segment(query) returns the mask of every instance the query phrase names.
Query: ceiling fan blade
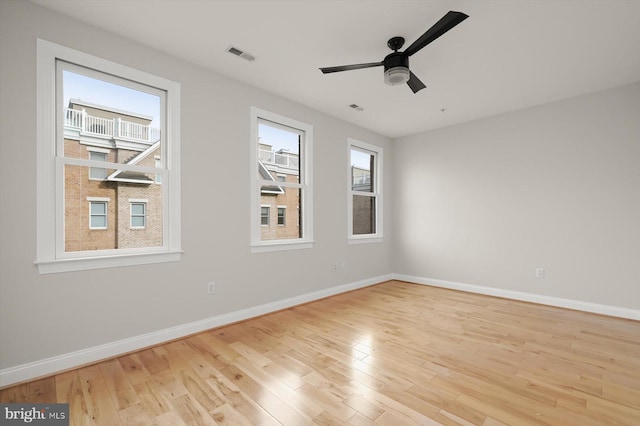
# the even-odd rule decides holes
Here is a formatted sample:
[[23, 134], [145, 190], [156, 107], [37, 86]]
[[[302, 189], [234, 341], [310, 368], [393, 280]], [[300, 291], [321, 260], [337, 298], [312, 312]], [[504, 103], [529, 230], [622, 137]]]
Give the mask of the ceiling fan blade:
[[344, 71], [361, 69], [382, 66], [384, 62], [380, 61], [382, 62], [368, 63], [349, 65], [329, 67], [319, 68], [324, 74]]
[[407, 80], [407, 85], [410, 87], [414, 94], [423, 89], [427, 87], [426, 86], [413, 72], [410, 72], [410, 77], [408, 81]]
[[413, 55], [421, 49], [441, 36], [453, 28], [469, 16], [461, 12], [450, 11], [408, 47], [404, 52], [409, 56]]

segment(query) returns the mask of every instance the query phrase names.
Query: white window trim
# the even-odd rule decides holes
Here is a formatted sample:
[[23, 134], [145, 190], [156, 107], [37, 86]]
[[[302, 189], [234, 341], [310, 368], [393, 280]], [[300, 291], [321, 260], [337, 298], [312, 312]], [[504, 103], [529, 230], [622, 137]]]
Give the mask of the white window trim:
[[[276, 208], [276, 225], [279, 226], [286, 226], [286, 218], [287, 206], [283, 205], [277, 205]], [[284, 223], [282, 224], [279, 223], [279, 209], [283, 209], [284, 211], [284, 215], [283, 217]]]
[[[383, 242], [383, 148], [356, 140], [348, 137], [347, 142], [347, 181], [348, 185], [347, 198], [347, 208], [348, 244], [355, 244], [378, 243]], [[374, 192], [370, 193], [366, 193], [352, 190], [351, 149], [374, 153], [376, 157], [373, 186]], [[377, 233], [353, 235], [353, 195], [362, 195], [375, 197], [376, 221], [375, 228]]]
[[[37, 39], [37, 237], [36, 264], [41, 274], [155, 263], [181, 260], [180, 157], [180, 84], [113, 62], [43, 40]], [[62, 169], [56, 156], [55, 142], [57, 138], [56, 95], [57, 76], [56, 63], [57, 59], [137, 82], [166, 91], [165, 130], [163, 134], [163, 148], [166, 153], [166, 167], [163, 171], [163, 178], [166, 182], [163, 194], [163, 247], [90, 251], [64, 253], [64, 213], [60, 202], [63, 198]], [[99, 162], [76, 160], [79, 166], [102, 166]], [[123, 165], [122, 169], [134, 169], [137, 167]], [[167, 140], [171, 141], [167, 148]]]
[[[263, 227], [270, 227], [271, 211], [271, 207], [270, 205], [262, 204], [260, 206], [260, 226]], [[264, 224], [262, 224], [262, 210], [263, 208], [267, 208], [268, 210], [268, 214], [267, 216], [268, 220], [266, 225]]]
[[[255, 107], [250, 107], [250, 114], [250, 192], [250, 249], [252, 253], [312, 248], [314, 244], [313, 233], [313, 184], [312, 180], [313, 174], [312, 162], [313, 142], [313, 126], [296, 120]], [[260, 189], [262, 184], [273, 184], [273, 182], [264, 182], [260, 180], [258, 169], [258, 151], [257, 147], [258, 135], [258, 123], [260, 119], [265, 120], [304, 132], [305, 138], [299, 158], [302, 168], [300, 177], [305, 195], [302, 200], [303, 217], [302, 239], [261, 240], [260, 201]], [[277, 182], [277, 186], [288, 187], [299, 187], [299, 184], [281, 182]]]
[[[88, 197], [89, 205], [89, 230], [108, 230], [108, 211], [109, 199], [90, 199], [94, 197]], [[93, 203], [103, 203], [105, 206], [105, 215], [104, 213], [106, 223], [104, 227], [92, 227], [91, 220], [94, 215], [91, 210]]]
[[[154, 166], [157, 167], [159, 162], [160, 164], [159, 168], [160, 167], [162, 167], [162, 163], [161, 156], [157, 155], [155, 155], [154, 158]], [[162, 183], [162, 175], [160, 174], [155, 174], [154, 180], [155, 184], [161, 185]], [[160, 181], [158, 178], [160, 175]]]
[[94, 147], [87, 147], [86, 150], [88, 151], [102, 153], [107, 154], [111, 153], [109, 149]]
[[[89, 152], [89, 161], [91, 158], [91, 153], [95, 153], [104, 154], [105, 158], [104, 162], [108, 162], [108, 158], [109, 150], [107, 149], [95, 148], [91, 147], [87, 147], [87, 151]], [[87, 170], [89, 180], [99, 181], [103, 181], [105, 178], [95, 178], [91, 176], [91, 172], [94, 167], [89, 167]], [[100, 169], [104, 171], [105, 177], [107, 176], [106, 168], [98, 167], [94, 169]], [[102, 161], [100, 160], [91, 160], [93, 161]]]
[[[148, 209], [148, 199], [132, 199], [128, 199], [130, 209], [129, 210], [129, 219], [130, 229], [136, 230], [147, 229]], [[131, 224], [133, 216], [132, 209], [132, 204], [144, 204], [144, 220], [145, 226], [134, 226]], [[136, 217], [140, 217], [138, 214]]]

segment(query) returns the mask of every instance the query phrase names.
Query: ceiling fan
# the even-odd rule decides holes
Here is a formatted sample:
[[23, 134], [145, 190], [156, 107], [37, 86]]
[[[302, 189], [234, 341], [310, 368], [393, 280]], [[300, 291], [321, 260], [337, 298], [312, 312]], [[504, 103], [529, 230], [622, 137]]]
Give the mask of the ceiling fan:
[[415, 93], [427, 86], [414, 74], [409, 69], [409, 57], [416, 53], [423, 48], [469, 17], [465, 14], [460, 12], [450, 11], [416, 40], [403, 52], [398, 51], [404, 45], [405, 39], [402, 37], [393, 37], [387, 41], [387, 46], [395, 52], [386, 56], [383, 61], [377, 62], [330, 67], [320, 68], [323, 74], [352, 70], [384, 66], [384, 80], [386, 84], [395, 85], [406, 83], [411, 89]]

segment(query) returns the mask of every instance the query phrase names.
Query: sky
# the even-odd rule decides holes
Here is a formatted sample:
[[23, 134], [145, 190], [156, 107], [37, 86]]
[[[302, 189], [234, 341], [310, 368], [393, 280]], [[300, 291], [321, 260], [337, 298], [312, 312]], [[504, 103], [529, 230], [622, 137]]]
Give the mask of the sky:
[[63, 73], [63, 98], [64, 106], [68, 108], [68, 103], [70, 98], [80, 99], [84, 101], [153, 117], [151, 127], [161, 128], [160, 115], [160, 97], [137, 90], [85, 76], [66, 70]]
[[272, 146], [274, 151], [277, 151], [281, 149], [285, 149], [292, 153], [299, 154], [298, 141], [298, 132], [291, 132], [275, 127], [273, 127], [263, 123], [259, 123], [258, 126], [259, 138], [261, 143], [267, 144]]
[[364, 169], [369, 170], [370, 166], [370, 155], [360, 151], [351, 149], [351, 165], [360, 168]]

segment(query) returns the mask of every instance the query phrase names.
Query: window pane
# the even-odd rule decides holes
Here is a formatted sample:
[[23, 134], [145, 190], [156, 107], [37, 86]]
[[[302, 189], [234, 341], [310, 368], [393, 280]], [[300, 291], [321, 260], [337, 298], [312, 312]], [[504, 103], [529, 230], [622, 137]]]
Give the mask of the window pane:
[[[66, 252], [151, 247], [159, 247], [163, 245], [163, 198], [162, 185], [117, 181], [97, 181], [87, 179], [89, 167], [65, 165], [64, 170], [64, 243]], [[148, 203], [130, 203], [129, 199], [146, 199]], [[92, 198], [108, 199], [110, 202], [92, 201]], [[132, 227], [140, 227], [145, 229], [132, 229]]]
[[301, 197], [301, 190], [297, 188], [284, 188], [276, 186], [262, 186], [261, 204], [268, 204], [274, 207], [278, 205], [287, 206], [278, 208], [277, 207], [278, 221], [279, 226], [261, 227], [261, 240], [294, 239], [302, 238], [302, 229], [300, 221]]
[[134, 215], [144, 215], [145, 213], [145, 204], [143, 203], [132, 203], [131, 206], [131, 214]]
[[145, 217], [143, 216], [132, 216], [131, 219], [131, 226], [134, 227], [145, 227]]
[[282, 225], [281, 226], [285, 225], [286, 219], [286, 208], [278, 208], [278, 215], [277, 219], [278, 221], [278, 225]]
[[[107, 169], [93, 167], [89, 169], [91, 179], [102, 179], [106, 178], [107, 174]], [[107, 155], [106, 153], [90, 151], [89, 154], [89, 159], [93, 161], [98, 161], [107, 162]]]
[[[162, 160], [157, 155], [154, 160], [155, 167], [158, 168], [162, 168]], [[155, 177], [155, 182], [159, 184], [162, 183], [162, 175], [160, 174], [156, 174]]]
[[107, 212], [106, 207], [107, 203], [105, 202], [92, 202], [91, 205], [90, 209], [91, 211], [91, 215], [105, 215]]
[[92, 228], [107, 228], [107, 220], [106, 216], [94, 216], [92, 215], [90, 220], [91, 225], [89, 226]]
[[[269, 173], [269, 177], [261, 176], [262, 179], [277, 180], [300, 183], [300, 169], [301, 137], [300, 132], [294, 129], [268, 122], [260, 119], [258, 126], [258, 160]], [[264, 175], [264, 171], [260, 172]]]
[[[131, 164], [140, 164], [140, 154], [149, 155], [148, 149], [153, 149], [153, 154], [144, 166], [155, 167], [154, 156], [161, 156], [161, 146], [153, 147], [160, 140], [162, 121], [161, 112], [161, 100], [159, 96], [109, 81], [106, 76], [102, 79], [89, 76], [92, 72], [84, 68], [67, 64], [61, 62], [63, 83], [62, 108], [64, 135], [64, 156], [74, 158], [86, 158], [86, 148], [90, 146], [115, 150], [108, 158], [98, 158], [99, 153], [91, 153], [92, 160]], [[67, 69], [72, 67], [76, 72]]]
[[146, 210], [146, 203], [131, 203], [131, 227], [136, 228], [144, 228], [146, 225], [146, 220], [145, 216]]
[[351, 178], [352, 190], [366, 192], [374, 192], [373, 183], [373, 172], [375, 169], [375, 155], [361, 151], [362, 150], [351, 149]]
[[376, 197], [357, 195], [353, 195], [353, 235], [373, 234], [376, 233], [375, 224], [376, 224], [375, 215], [376, 208], [375, 210]]
[[270, 208], [268, 207], [261, 207], [261, 225], [268, 226], [269, 224], [270, 214]]

